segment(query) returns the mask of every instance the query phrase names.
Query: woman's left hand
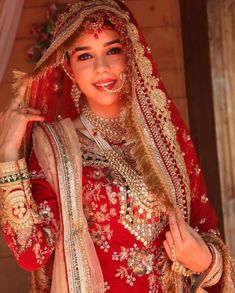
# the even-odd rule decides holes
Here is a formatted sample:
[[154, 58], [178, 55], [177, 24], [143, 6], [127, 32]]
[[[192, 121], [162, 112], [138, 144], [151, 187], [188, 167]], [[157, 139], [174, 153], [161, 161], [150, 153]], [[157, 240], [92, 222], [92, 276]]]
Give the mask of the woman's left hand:
[[165, 233], [166, 238], [163, 242], [164, 247], [169, 258], [173, 261], [172, 256], [172, 248], [175, 244], [175, 249], [176, 257], [177, 261], [182, 264], [186, 268], [191, 270], [194, 272], [202, 272], [208, 269], [211, 264], [212, 260], [212, 255], [208, 247], [204, 241], [197, 232], [192, 229], [185, 221], [178, 207], [169, 213], [169, 224], [170, 230]]

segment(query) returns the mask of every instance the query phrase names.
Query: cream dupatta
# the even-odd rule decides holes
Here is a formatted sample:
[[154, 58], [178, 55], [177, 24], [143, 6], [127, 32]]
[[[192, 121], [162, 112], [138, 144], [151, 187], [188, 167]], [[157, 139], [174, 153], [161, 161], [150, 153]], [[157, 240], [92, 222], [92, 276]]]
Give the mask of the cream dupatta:
[[46, 124], [36, 128], [33, 135], [34, 145], [34, 149], [40, 164], [57, 196], [60, 212], [60, 231], [55, 251], [51, 293], [56, 293], [81, 293], [86, 293], [90, 292], [99, 293], [104, 292], [104, 283], [101, 269], [94, 245], [90, 236], [86, 219], [83, 212], [82, 195], [82, 163], [79, 143], [73, 123], [70, 119], [65, 119], [58, 123], [54, 124]]

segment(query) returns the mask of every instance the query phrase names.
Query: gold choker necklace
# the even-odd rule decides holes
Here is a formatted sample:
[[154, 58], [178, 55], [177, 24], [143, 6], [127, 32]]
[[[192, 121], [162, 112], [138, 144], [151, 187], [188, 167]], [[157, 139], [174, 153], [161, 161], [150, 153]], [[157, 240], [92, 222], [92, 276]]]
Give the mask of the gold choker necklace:
[[117, 144], [121, 143], [125, 140], [125, 136], [126, 132], [122, 124], [121, 118], [119, 117], [111, 118], [107, 118], [99, 117], [98, 115], [91, 111], [87, 104], [82, 108], [81, 112], [86, 118], [94, 127], [94, 132], [99, 131], [102, 135], [109, 143], [113, 144]]

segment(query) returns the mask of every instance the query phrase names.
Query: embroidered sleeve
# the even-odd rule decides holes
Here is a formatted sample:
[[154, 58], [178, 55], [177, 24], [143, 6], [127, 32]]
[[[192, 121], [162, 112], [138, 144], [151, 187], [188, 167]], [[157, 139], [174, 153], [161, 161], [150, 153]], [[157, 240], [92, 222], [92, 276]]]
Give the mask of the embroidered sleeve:
[[[54, 192], [47, 181], [43, 178], [41, 170], [34, 154], [33, 153], [30, 163], [28, 172], [26, 163], [24, 159], [14, 162], [8, 162], [0, 163], [0, 211], [1, 223], [3, 234], [19, 265], [23, 268], [29, 271], [33, 271], [42, 266], [47, 260], [53, 251], [55, 246], [56, 237], [58, 230], [58, 211], [56, 197]], [[40, 174], [40, 176], [35, 176], [30, 180], [30, 174], [33, 170], [34, 174]]]
[[213, 270], [209, 271], [205, 278], [201, 284], [201, 287], [206, 287], [207, 292], [231, 292], [235, 289], [234, 276], [234, 265], [229, 255], [228, 250], [223, 242], [220, 238], [219, 232], [217, 228], [217, 218], [215, 212], [210, 203], [207, 196], [207, 190], [204, 181], [203, 175], [201, 171], [193, 144], [189, 135], [185, 127], [178, 127], [178, 137], [182, 150], [184, 153], [185, 161], [190, 179], [191, 201], [191, 207], [190, 224], [194, 229], [194, 230], [200, 234], [209, 247], [211, 244], [214, 248], [214, 254], [216, 257], [216, 266], [213, 267]]

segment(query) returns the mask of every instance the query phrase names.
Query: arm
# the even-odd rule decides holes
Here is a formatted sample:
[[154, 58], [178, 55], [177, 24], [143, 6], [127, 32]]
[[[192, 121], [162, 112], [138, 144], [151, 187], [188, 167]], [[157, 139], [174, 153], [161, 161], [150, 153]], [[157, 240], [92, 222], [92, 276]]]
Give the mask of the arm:
[[[226, 247], [219, 237], [217, 226], [217, 221], [215, 213], [210, 204], [206, 195], [207, 192], [194, 147], [188, 132], [184, 124], [177, 114], [171, 117], [177, 130], [177, 139], [180, 145], [184, 157], [188, 175], [190, 180], [191, 200], [190, 227], [184, 220], [180, 213], [176, 213], [172, 212], [170, 218], [170, 230], [166, 234], [166, 239], [164, 245], [168, 255], [172, 260], [172, 244], [175, 243], [176, 257], [177, 261], [186, 268], [194, 272], [205, 272], [199, 276], [208, 277], [209, 281], [202, 279], [197, 284], [196, 288], [206, 286], [206, 290], [210, 292], [233, 292], [234, 288], [234, 269]], [[211, 254], [208, 248], [211, 244], [216, 249]], [[214, 261], [218, 262], [217, 267], [213, 266]], [[214, 271], [216, 278], [209, 274]], [[175, 269], [180, 268], [176, 264]], [[173, 112], [177, 111], [173, 108]], [[211, 257], [213, 253], [213, 258]], [[200, 279], [195, 276], [195, 278]]]
[[[58, 231], [58, 209], [56, 197], [54, 192], [44, 176], [34, 153], [33, 153], [30, 160], [28, 173], [24, 159], [13, 162], [8, 162], [0, 163], [0, 179], [1, 177], [0, 189], [1, 223], [3, 234], [19, 265], [26, 270], [33, 271], [45, 264], [51, 254], [54, 250]], [[30, 179], [30, 173], [32, 178]]]
[[[208, 270], [207, 278], [212, 281], [203, 283], [208, 292], [226, 292], [233, 291], [230, 286], [234, 286], [231, 281], [234, 276], [234, 269], [226, 247], [223, 242], [219, 237], [219, 232], [217, 228], [217, 218], [215, 212], [210, 203], [207, 196], [207, 191], [203, 176], [199, 166], [198, 160], [193, 143], [186, 129], [180, 122], [178, 132], [178, 138], [181, 148], [185, 155], [185, 161], [189, 177], [190, 177], [191, 203], [190, 225], [201, 237], [208, 246], [213, 245], [218, 253], [216, 258], [215, 251], [213, 261], [217, 260], [217, 268], [210, 267], [212, 271], [217, 269], [217, 276], [213, 279]], [[219, 265], [220, 267], [220, 273], [219, 270]]]

